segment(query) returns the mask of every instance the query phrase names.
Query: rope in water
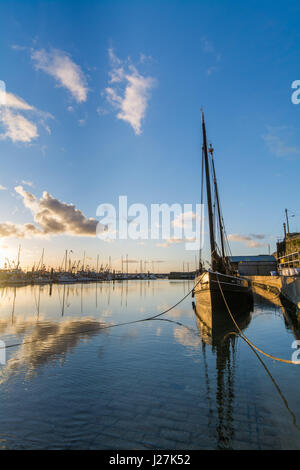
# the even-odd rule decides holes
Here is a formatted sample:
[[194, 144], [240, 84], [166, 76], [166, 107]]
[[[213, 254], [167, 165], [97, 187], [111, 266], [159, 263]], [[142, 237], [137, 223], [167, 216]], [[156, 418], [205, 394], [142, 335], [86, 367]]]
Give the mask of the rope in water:
[[[272, 376], [267, 367], [259, 355], [252, 346], [248, 343], [247, 343], [252, 350], [253, 352], [264, 368], [276, 389], [284, 404], [291, 416], [293, 421], [293, 425], [295, 426], [298, 431], [300, 431], [300, 427], [298, 426], [296, 421], [296, 417], [292, 410], [290, 408], [286, 399], [275, 380]], [[224, 339], [223, 337], [223, 342], [228, 336], [233, 335], [240, 336], [239, 333], [232, 331], [225, 335]], [[241, 336], [241, 340], [242, 339], [246, 342], [245, 338]]]
[[300, 365], [300, 361], [298, 362], [285, 359], [274, 356], [267, 353], [262, 350], [252, 343], [246, 335], [242, 332], [234, 318], [229, 307], [219, 280], [218, 273], [216, 273], [217, 275], [217, 279], [220, 291], [224, 301], [225, 305], [230, 316], [234, 324], [238, 331], [240, 336], [244, 339], [249, 346], [259, 352], [265, 356], [270, 358], [276, 361], [290, 364], [299, 365]]

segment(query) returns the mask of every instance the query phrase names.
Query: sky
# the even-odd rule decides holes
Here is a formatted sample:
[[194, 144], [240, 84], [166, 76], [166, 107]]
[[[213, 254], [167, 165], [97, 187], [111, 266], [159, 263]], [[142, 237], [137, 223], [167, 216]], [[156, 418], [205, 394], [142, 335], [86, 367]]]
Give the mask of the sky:
[[[38, 262], [44, 248], [46, 264], [60, 264], [67, 249], [74, 260], [82, 259], [85, 251], [86, 261], [94, 266], [97, 256], [105, 266], [111, 256], [112, 266], [119, 270], [121, 257], [128, 255], [132, 271], [137, 269], [139, 260], [154, 261], [155, 270], [165, 271], [194, 268], [196, 251], [186, 251], [184, 243], [177, 240], [102, 240], [96, 237], [97, 206], [107, 203], [118, 207], [119, 196], [126, 195], [129, 204], [197, 204], [201, 197], [201, 108], [205, 114], [208, 139], [213, 145], [222, 209], [232, 254], [256, 255], [275, 251], [277, 239], [283, 235], [284, 209], [289, 209], [291, 231], [300, 231], [300, 216], [298, 192], [300, 165], [300, 105], [292, 102], [292, 83], [300, 78], [300, 58], [299, 1], [258, 1], [123, 1], [2, 1], [0, 5], [0, 80], [6, 85], [5, 102], [0, 100], [0, 268], [8, 260], [15, 260], [21, 244], [21, 266], [27, 268]], [[209, 257], [207, 229], [204, 238], [204, 256]]]

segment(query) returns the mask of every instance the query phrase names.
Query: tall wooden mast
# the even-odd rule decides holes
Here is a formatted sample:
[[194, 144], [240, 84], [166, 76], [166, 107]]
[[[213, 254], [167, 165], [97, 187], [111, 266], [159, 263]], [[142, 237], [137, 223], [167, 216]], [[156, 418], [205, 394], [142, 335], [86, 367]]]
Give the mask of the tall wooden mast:
[[212, 200], [211, 193], [210, 176], [209, 163], [207, 145], [206, 132], [204, 114], [202, 111], [202, 121], [203, 143], [203, 149], [205, 166], [206, 180], [207, 199], [208, 209], [208, 213], [209, 229], [210, 235], [211, 257], [211, 262], [212, 270], [216, 270], [217, 261], [216, 258], [216, 247], [214, 229], [213, 217]]
[[222, 253], [223, 263], [225, 259], [225, 252], [224, 231], [223, 222], [222, 220], [220, 204], [219, 197], [218, 188], [215, 169], [213, 153], [213, 148], [211, 144], [208, 150], [208, 151], [211, 155], [212, 166], [214, 183], [215, 190], [215, 194], [217, 205], [218, 217], [219, 227], [221, 246]]

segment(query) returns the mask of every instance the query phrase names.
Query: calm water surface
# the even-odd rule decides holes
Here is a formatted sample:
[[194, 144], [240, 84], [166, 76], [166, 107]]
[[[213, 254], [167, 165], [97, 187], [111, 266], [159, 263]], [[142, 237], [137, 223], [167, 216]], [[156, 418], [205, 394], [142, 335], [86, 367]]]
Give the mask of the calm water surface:
[[[300, 449], [300, 407], [299, 380], [300, 366], [283, 364], [262, 357], [266, 368], [259, 361], [247, 344], [240, 338], [233, 336], [224, 337], [228, 331], [218, 331], [215, 336], [196, 316], [190, 296], [172, 311], [155, 320], [110, 328], [104, 328], [110, 325], [142, 318], [158, 313], [174, 304], [192, 288], [192, 281], [153, 280], [111, 283], [41, 286], [12, 287], [2, 288], [0, 292], [0, 339], [15, 347], [7, 348], [5, 365], [0, 366], [0, 445], [2, 449], [244, 449]], [[293, 341], [300, 337], [297, 322], [271, 293], [267, 299], [255, 293], [254, 309], [245, 322], [243, 331], [258, 347], [275, 356], [291, 359]]]

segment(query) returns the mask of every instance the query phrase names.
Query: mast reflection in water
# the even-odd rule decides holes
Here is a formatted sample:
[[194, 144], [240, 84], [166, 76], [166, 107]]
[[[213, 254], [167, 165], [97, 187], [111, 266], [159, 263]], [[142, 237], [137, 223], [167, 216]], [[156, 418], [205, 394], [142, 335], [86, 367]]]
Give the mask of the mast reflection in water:
[[[231, 332], [237, 333], [237, 329], [230, 317], [224, 313], [224, 309], [211, 309], [207, 305], [193, 302], [193, 308], [196, 315], [196, 323], [202, 339], [202, 345], [203, 357], [206, 373], [206, 378], [207, 396], [209, 400], [211, 391], [209, 381], [208, 367], [206, 357], [206, 345], [210, 345], [216, 356], [217, 386], [216, 393], [217, 414], [218, 422], [216, 427], [217, 435], [218, 448], [230, 448], [234, 434], [233, 411], [235, 394], [234, 391], [234, 379], [236, 356], [236, 348], [237, 336]], [[239, 312], [235, 312], [235, 319], [241, 331], [246, 328], [250, 322], [251, 318], [250, 313], [250, 303], [248, 309]]]

